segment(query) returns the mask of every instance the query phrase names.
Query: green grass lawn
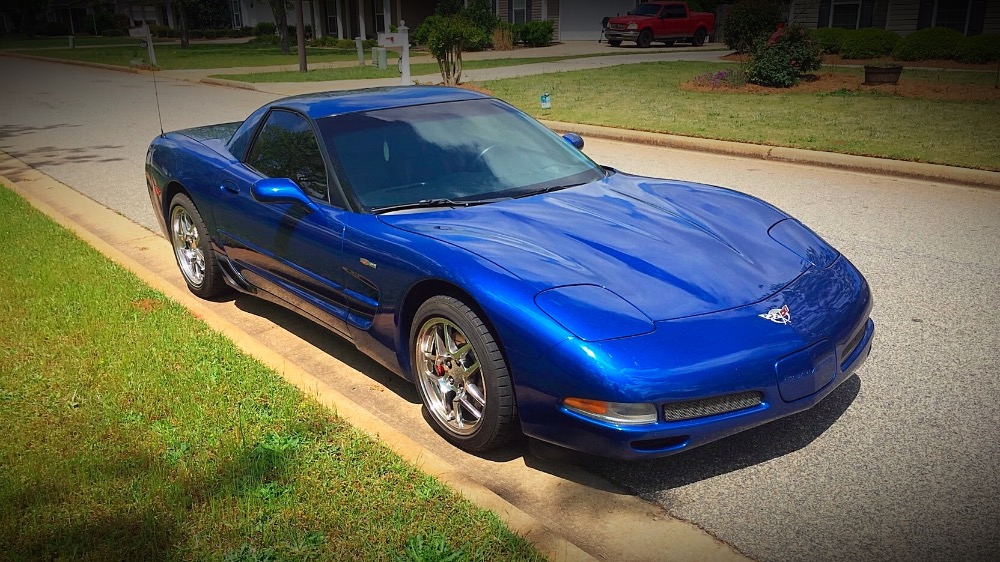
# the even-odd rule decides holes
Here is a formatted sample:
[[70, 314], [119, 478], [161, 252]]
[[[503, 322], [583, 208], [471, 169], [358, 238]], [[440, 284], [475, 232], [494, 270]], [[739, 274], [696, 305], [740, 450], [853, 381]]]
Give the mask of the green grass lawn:
[[[15, 36], [6, 38], [0, 38], [0, 50], [9, 49], [27, 50], [32, 49], [45, 49], [57, 47], [68, 47], [68, 37], [45, 37], [39, 36], [33, 39], [28, 39], [22, 36]], [[85, 46], [105, 45], [114, 46], [138, 44], [138, 39], [129, 37], [75, 36], [74, 41], [77, 46]], [[163, 43], [174, 43], [171, 39], [154, 38], [154, 44]]]
[[[340, 68], [311, 70], [307, 74], [295, 71], [285, 72], [269, 72], [238, 74], [219, 74], [212, 77], [254, 83], [277, 82], [305, 82], [339, 80], [400, 77], [400, 73], [394, 60], [386, 71], [370, 65], [370, 60], [367, 66], [356, 66]], [[559, 61], [574, 58], [585, 58], [578, 56], [554, 56], [550, 57], [499, 59], [473, 60], [463, 61], [463, 70], [502, 67]], [[411, 76], [418, 76], [430, 74], [438, 74], [440, 71], [437, 63], [417, 63], [410, 66]]]
[[[481, 85], [536, 117], [557, 120], [700, 137], [864, 155], [995, 170], [1000, 168], [1000, 101], [933, 101], [902, 97], [887, 93], [866, 93], [848, 90], [830, 93], [791, 93], [755, 94], [687, 91], [678, 87], [700, 73], [721, 68], [719, 64], [683, 62], [626, 65], [593, 70], [539, 75], [485, 82]], [[996, 77], [990, 73], [916, 71], [906, 70], [901, 80], [919, 79], [991, 84]], [[552, 94], [552, 110], [542, 111], [537, 100], [543, 91]], [[861, 69], [835, 68], [835, 72], [856, 72], [861, 83]]]
[[19, 241], [0, 253], [0, 511], [0, 558], [7, 560], [394, 560], [408, 550], [427, 560], [458, 552], [458, 560], [541, 559], [524, 540], [512, 534], [492, 513], [478, 509], [292, 387], [179, 306], [38, 213], [15, 194], [0, 185], [0, 237]]
[[[290, 55], [283, 55], [277, 45], [243, 44], [193, 44], [185, 49], [176, 44], [157, 46], [155, 50], [158, 66], [165, 70], [244, 67], [298, 64], [297, 51], [293, 46]], [[118, 47], [75, 49], [57, 49], [29, 51], [33, 55], [51, 58], [75, 60], [128, 67], [134, 58], [146, 62], [147, 50], [134, 41], [133, 47]], [[357, 61], [356, 51], [352, 49], [307, 48], [308, 62]]]

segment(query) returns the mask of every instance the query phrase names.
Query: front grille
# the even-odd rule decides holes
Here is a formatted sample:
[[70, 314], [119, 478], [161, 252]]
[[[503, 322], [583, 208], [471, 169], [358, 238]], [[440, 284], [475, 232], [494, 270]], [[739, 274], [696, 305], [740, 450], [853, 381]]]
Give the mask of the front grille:
[[763, 394], [756, 391], [749, 391], [734, 394], [690, 401], [667, 403], [663, 405], [664, 420], [669, 421], [677, 421], [686, 420], [727, 413], [757, 406], [762, 402]]
[[613, 30], [624, 30], [625, 28], [625, 24], [615, 23], [609, 25], [609, 28]]

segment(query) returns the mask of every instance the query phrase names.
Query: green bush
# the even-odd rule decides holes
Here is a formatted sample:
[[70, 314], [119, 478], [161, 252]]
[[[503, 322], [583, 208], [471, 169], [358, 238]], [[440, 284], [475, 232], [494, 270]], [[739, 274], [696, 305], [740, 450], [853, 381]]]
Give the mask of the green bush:
[[781, 31], [773, 40], [759, 42], [752, 52], [746, 67], [746, 80], [750, 83], [771, 87], [790, 87], [798, 83], [803, 74], [819, 69], [822, 61], [820, 47], [806, 30], [799, 26], [790, 26]]
[[782, 7], [778, 0], [741, 0], [730, 8], [723, 23], [726, 44], [732, 49], [742, 52], [749, 52], [759, 42], [769, 37], [775, 30], [783, 18]]
[[470, 36], [465, 46], [469, 50], [484, 50], [492, 47], [492, 33], [499, 21], [493, 9], [491, 0], [471, 0], [459, 13], [472, 25], [475, 30]]
[[266, 21], [263, 21], [256, 24], [253, 28], [253, 35], [260, 37], [261, 36], [273, 35], [277, 32], [277, 27], [275, 23]]
[[309, 46], [345, 49], [355, 49], [356, 47], [355, 41], [348, 39], [340, 39], [331, 35], [325, 35], [325, 36], [308, 41]]
[[548, 20], [542, 21], [531, 21], [516, 25], [514, 29], [515, 40], [525, 44], [528, 47], [543, 47], [549, 45], [552, 41], [554, 30], [554, 25], [552, 21]]
[[438, 15], [433, 15], [426, 18], [414, 31], [413, 38], [417, 43], [425, 45], [438, 62], [445, 85], [455, 85], [461, 82], [462, 52], [465, 45], [478, 31], [467, 19], [459, 15], [442, 16]]
[[934, 27], [916, 31], [905, 36], [892, 53], [897, 60], [910, 61], [937, 59], [954, 59], [960, 46], [965, 39], [963, 34], [953, 29], [941, 27]]
[[125, 35], [121, 30], [115, 29], [106, 29], [101, 31], [101, 36], [106, 37], [120, 37]]
[[956, 54], [956, 60], [965, 63], [970, 63], [979, 64], [1000, 61], [1000, 35], [994, 34], [985, 34], [965, 38], [958, 48]]
[[276, 35], [261, 35], [255, 37], [249, 41], [250, 44], [265, 45], [280, 45], [280, 37]]
[[836, 54], [840, 53], [842, 42], [848, 30], [843, 28], [830, 27], [820, 28], [810, 31], [814, 39], [817, 42], [824, 53], [832, 54]]
[[842, 40], [840, 53], [844, 59], [871, 59], [890, 55], [903, 38], [894, 32], [879, 28], [862, 28], [854, 30], [847, 31]]

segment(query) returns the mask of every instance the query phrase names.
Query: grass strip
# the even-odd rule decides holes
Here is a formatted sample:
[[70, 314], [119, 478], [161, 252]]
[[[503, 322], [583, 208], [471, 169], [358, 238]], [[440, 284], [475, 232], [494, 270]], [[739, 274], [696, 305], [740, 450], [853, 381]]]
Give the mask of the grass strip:
[[[289, 55], [282, 54], [280, 48], [275, 46], [248, 43], [244, 44], [192, 44], [185, 48], [175, 45], [154, 46], [158, 67], [164, 70], [251, 67], [277, 65], [298, 65], [297, 50], [293, 47]], [[128, 67], [134, 59], [146, 63], [147, 50], [135, 42], [131, 47], [99, 47], [91, 48], [30, 50], [31, 55], [40, 57], [81, 61]], [[357, 52], [353, 49], [307, 48], [308, 61], [313, 63], [357, 60]]]
[[[358, 66], [328, 69], [318, 69], [303, 73], [295, 71], [246, 73], [238, 74], [218, 74], [211, 77], [254, 83], [310, 82], [355, 79], [388, 78], [399, 77], [399, 72], [393, 60], [389, 69], [383, 71], [371, 66]], [[638, 54], [633, 51], [624, 50], [619, 52], [595, 53], [541, 57], [500, 58], [473, 60], [463, 60], [463, 70], [493, 68], [554, 62], [571, 59], [629, 55]], [[411, 63], [411, 76], [417, 76], [440, 73], [438, 63]], [[661, 50], [650, 50], [640, 54], [670, 52]]]
[[[1000, 101], [941, 101], [907, 98], [890, 93], [847, 91], [820, 93], [768, 93], [696, 92], [680, 89], [680, 85], [705, 72], [725, 67], [719, 64], [691, 62], [666, 62], [625, 65], [591, 70], [556, 73], [483, 82], [482, 86], [536, 117], [548, 119], [707, 138], [783, 146], [1000, 171], [1000, 120], [989, 117], [1000, 114]], [[990, 83], [996, 77], [987, 73], [961, 72], [913, 71], [908, 69], [900, 80], [962, 80], [971, 83]], [[542, 92], [550, 92], [552, 109], [542, 111], [537, 100]], [[835, 71], [857, 73], [860, 84], [861, 69], [840, 68]]]
[[541, 559], [526, 541], [507, 530], [494, 514], [477, 508], [305, 396], [182, 308], [41, 215], [14, 193], [0, 185], [0, 238], [19, 241], [0, 253], [0, 461], [0, 558], [7, 560], [358, 560], [441, 559], [478, 560]]

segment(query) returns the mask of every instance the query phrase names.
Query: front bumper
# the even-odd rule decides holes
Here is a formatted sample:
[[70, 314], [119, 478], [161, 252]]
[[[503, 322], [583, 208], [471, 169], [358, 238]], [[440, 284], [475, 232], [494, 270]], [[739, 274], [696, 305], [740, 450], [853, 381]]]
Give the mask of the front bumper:
[[632, 41], [637, 41], [639, 35], [639, 31], [628, 31], [606, 30], [604, 35], [607, 40]]
[[[591, 454], [624, 459], [650, 458], [675, 454], [811, 408], [835, 390], [861, 366], [871, 351], [875, 325], [869, 317], [872, 305], [867, 283], [846, 259], [841, 257], [827, 269], [814, 268], [767, 301], [713, 314], [657, 323], [657, 330], [647, 335], [590, 344], [576, 342], [559, 344], [591, 358], [589, 363], [557, 350], [551, 363], [546, 362], [546, 385], [516, 384], [519, 411], [524, 434], [550, 443]], [[616, 425], [566, 410], [561, 400], [568, 396], [623, 402], [643, 402], [657, 404], [659, 422], [640, 425]], [[758, 395], [760, 400], [740, 408], [704, 413], [669, 422], [665, 407], [677, 404], [700, 404], [719, 397]], [[792, 324], [782, 326], [759, 315], [787, 303], [792, 311]]]

